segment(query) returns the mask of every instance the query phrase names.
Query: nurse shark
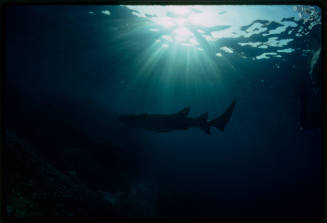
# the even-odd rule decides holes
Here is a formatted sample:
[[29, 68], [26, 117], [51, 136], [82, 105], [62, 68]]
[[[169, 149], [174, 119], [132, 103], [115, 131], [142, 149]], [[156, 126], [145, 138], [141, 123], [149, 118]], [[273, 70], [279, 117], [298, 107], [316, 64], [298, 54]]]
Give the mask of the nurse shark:
[[224, 132], [224, 130], [232, 115], [236, 102], [236, 100], [234, 100], [225, 111], [222, 115], [212, 120], [208, 120], [208, 113], [205, 113], [200, 116], [196, 118], [192, 118], [188, 116], [190, 110], [190, 106], [186, 107], [178, 112], [171, 114], [149, 114], [145, 113], [137, 115], [129, 115], [119, 116], [118, 119], [123, 123], [129, 126], [153, 131], [162, 133], [165, 132], [170, 132], [178, 130], [186, 130], [190, 128], [198, 128], [202, 130], [207, 134], [210, 135], [210, 127], [214, 127]]

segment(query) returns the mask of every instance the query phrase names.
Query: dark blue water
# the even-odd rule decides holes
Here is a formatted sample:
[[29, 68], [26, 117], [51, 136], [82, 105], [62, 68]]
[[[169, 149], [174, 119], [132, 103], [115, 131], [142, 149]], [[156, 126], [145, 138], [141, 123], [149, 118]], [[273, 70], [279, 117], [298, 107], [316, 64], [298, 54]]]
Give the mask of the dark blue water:
[[[203, 51], [174, 42], [165, 50], [155, 41], [170, 32], [148, 19], [136, 16], [129, 8], [118, 6], [10, 6], [6, 12], [6, 52], [5, 127], [34, 146], [42, 157], [61, 171], [75, 171], [77, 175], [90, 189], [126, 193], [137, 190], [144, 191], [137, 197], [153, 208], [153, 216], [271, 217], [289, 218], [319, 217], [321, 212], [321, 152], [322, 142], [320, 116], [321, 106], [321, 54], [316, 64], [312, 62], [313, 55], [321, 48], [321, 24], [309, 29], [310, 21], [293, 20], [297, 27], [289, 27], [284, 31], [267, 37], [262, 33], [234, 38], [226, 37], [209, 42], [193, 27], [189, 27]], [[235, 98], [238, 102], [224, 133], [212, 127], [210, 136], [198, 128], [164, 133], [159, 133], [130, 127], [119, 122], [118, 116], [137, 113], [164, 114], [174, 113], [187, 106], [191, 106], [189, 117], [197, 117], [208, 111], [209, 119], [218, 118]], [[261, 53], [276, 51], [274, 47], [262, 48], [238, 45], [243, 42], [265, 42], [271, 37], [294, 39], [286, 46], [277, 49], [293, 48], [293, 53], [280, 53], [281, 57], [271, 57], [267, 59], [256, 59]], [[232, 54], [219, 49], [224, 46], [234, 49]], [[300, 28], [307, 30], [307, 35], [296, 36]], [[149, 32], [149, 28], [160, 28], [159, 32]], [[106, 9], [110, 10], [110, 16], [100, 12]], [[271, 24], [266, 32], [276, 28]], [[301, 55], [304, 50], [309, 50], [305, 56]], [[311, 64], [314, 70], [309, 74]], [[268, 21], [258, 21], [262, 25]], [[223, 56], [216, 56], [219, 51]]]

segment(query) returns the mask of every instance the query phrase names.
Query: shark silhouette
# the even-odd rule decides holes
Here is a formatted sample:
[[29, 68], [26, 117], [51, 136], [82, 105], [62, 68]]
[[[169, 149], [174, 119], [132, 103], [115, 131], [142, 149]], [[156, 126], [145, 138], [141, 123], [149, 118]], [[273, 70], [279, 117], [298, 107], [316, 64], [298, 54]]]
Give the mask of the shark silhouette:
[[127, 115], [118, 117], [119, 120], [129, 126], [134, 127], [141, 128], [157, 132], [169, 132], [179, 130], [185, 130], [191, 128], [199, 128], [205, 132], [206, 134], [210, 135], [210, 127], [212, 126], [222, 131], [224, 131], [226, 125], [229, 121], [233, 112], [236, 103], [235, 99], [229, 106], [223, 114], [216, 118], [212, 120], [208, 120], [208, 113], [204, 113], [204, 114], [196, 118], [192, 118], [188, 117], [190, 106], [186, 107], [178, 112], [171, 114], [147, 114], [147, 113], [136, 115]]

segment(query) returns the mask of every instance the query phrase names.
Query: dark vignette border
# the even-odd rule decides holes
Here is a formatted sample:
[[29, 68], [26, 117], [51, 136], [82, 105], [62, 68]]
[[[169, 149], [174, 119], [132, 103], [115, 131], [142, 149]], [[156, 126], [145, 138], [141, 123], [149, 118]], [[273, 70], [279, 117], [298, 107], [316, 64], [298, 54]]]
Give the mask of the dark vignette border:
[[[280, 222], [284, 223], [291, 222], [297, 223], [308, 222], [327, 222], [327, 195], [326, 191], [327, 181], [327, 177], [326, 124], [325, 114], [327, 110], [327, 102], [323, 103], [327, 100], [326, 81], [326, 45], [327, 41], [326, 32], [327, 15], [326, 17], [327, 4], [327, 0], [0, 0], [0, 22], [1, 26], [0, 33], [1, 50], [0, 59], [0, 122], [0, 145], [1, 149], [0, 154], [1, 169], [0, 186], [0, 203], [1, 207], [0, 212], [0, 222], [51, 222], [180, 222], [240, 222]], [[323, 144], [322, 153], [322, 186], [322, 215], [315, 219], [293, 219], [295, 218], [283, 219], [274, 218], [266, 219], [261, 218], [251, 219], [236, 218], [232, 219], [220, 218], [218, 219], [210, 218], [134, 218], [82, 218], [75, 217], [69, 218], [47, 218], [43, 217], [23, 218], [9, 218], [6, 214], [6, 209], [5, 205], [6, 201], [5, 189], [6, 185], [3, 181], [5, 161], [3, 146], [5, 138], [4, 125], [5, 83], [5, 74], [6, 70], [5, 65], [5, 29], [6, 7], [10, 5], [15, 5], [17, 4], [26, 5], [35, 4], [50, 5], [54, 4], [85, 5], [123, 4], [138, 5], [185, 5], [189, 4], [214, 5], [253, 5], [257, 4], [266, 5], [290, 5], [294, 4], [311, 5], [316, 5], [320, 7], [322, 12], [322, 59], [323, 63], [322, 72], [322, 80], [323, 84], [322, 89], [322, 120], [323, 124], [322, 133]]]

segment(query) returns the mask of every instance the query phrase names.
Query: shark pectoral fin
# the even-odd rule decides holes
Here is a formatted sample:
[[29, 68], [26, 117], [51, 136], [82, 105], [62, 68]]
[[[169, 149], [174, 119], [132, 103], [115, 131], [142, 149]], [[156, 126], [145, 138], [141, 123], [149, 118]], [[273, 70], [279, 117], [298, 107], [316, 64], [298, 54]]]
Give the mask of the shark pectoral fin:
[[188, 116], [190, 110], [190, 106], [184, 108], [175, 114], [183, 116]]
[[210, 135], [211, 134], [210, 130], [210, 126], [205, 123], [205, 124], [200, 125], [200, 129], [204, 131], [206, 134]]

